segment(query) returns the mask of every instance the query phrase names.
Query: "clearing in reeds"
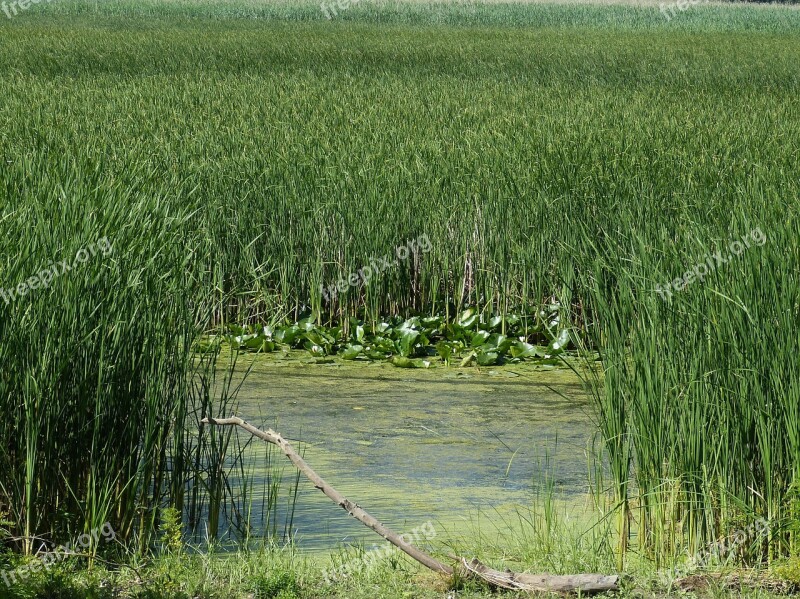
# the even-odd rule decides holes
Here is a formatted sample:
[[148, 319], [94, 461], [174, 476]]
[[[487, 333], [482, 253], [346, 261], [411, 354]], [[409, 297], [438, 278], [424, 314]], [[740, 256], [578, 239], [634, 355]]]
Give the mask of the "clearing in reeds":
[[[508, 314], [536, 321], [543, 307], [558, 306], [558, 323], [576, 344], [601, 353], [594, 389], [614, 501], [619, 511], [619, 554], [624, 556], [629, 536], [656, 561], [699, 549], [762, 517], [770, 523], [769, 535], [737, 556], [756, 563], [798, 553], [800, 446], [798, 150], [800, 146], [800, 15], [794, 8], [699, 6], [667, 24], [654, 7], [402, 4], [373, 10], [365, 0], [332, 22], [311, 5], [79, 3], [64, 0], [0, 23], [0, 287], [15, 289], [52, 262], [73, 258], [88, 244], [105, 237], [114, 249], [0, 306], [0, 505], [22, 550], [33, 551], [32, 535], [45, 532], [57, 539], [113, 521], [121, 537], [147, 549], [164, 506], [176, 507], [200, 530], [217, 531], [225, 508], [234, 521], [241, 506], [227, 490], [236, 438], [198, 427], [199, 417], [226, 413], [236, 389], [233, 381], [214, 384], [216, 349], [198, 355], [196, 343], [207, 333], [234, 326], [288, 326], [304, 318], [328, 325], [375, 323], [390, 317], [435, 316], [444, 327], [469, 307], [504, 326]], [[326, 299], [324, 289], [421, 234], [431, 246], [394, 268]], [[766, 239], [664, 298], [663, 284], [682, 280], [705, 256], [758, 228]]]

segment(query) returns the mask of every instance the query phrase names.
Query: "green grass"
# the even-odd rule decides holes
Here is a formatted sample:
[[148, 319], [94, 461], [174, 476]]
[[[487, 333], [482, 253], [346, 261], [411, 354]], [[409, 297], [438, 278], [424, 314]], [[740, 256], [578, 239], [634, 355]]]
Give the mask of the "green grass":
[[676, 10], [669, 22], [660, 10], [657, 1], [638, 5], [616, 5], [610, 1], [607, 6], [575, 3], [569, 5], [550, 2], [482, 2], [473, 0], [456, 2], [446, 1], [421, 2], [401, 0], [360, 0], [344, 9], [335, 8], [336, 15], [329, 21], [319, 2], [312, 0], [228, 0], [224, 1], [208, 0], [171, 1], [143, 0], [51, 0], [15, 16], [13, 22], [40, 18], [56, 23], [79, 15], [90, 19], [125, 18], [125, 28], [131, 27], [131, 19], [144, 18], [146, 28], [157, 26], [152, 19], [168, 18], [171, 23], [234, 20], [257, 22], [321, 22], [327, 25], [342, 26], [350, 24], [476, 27], [500, 27], [513, 31], [533, 27], [567, 29], [582, 27], [603, 29], [714, 32], [760, 31], [790, 33], [796, 31], [800, 15], [797, 10], [787, 10], [785, 6], [797, 4], [796, 0], [769, 4], [744, 2], [691, 5], [684, 11]]
[[[265, 548], [250, 552], [221, 553], [211, 550], [199, 554], [177, 551], [145, 561], [133, 557], [120, 564], [97, 564], [89, 570], [79, 559], [72, 559], [45, 571], [40, 570], [12, 587], [0, 589], [3, 599], [102, 599], [113, 597], [144, 599], [270, 599], [358, 599], [412, 597], [482, 599], [499, 595], [481, 583], [459, 577], [447, 578], [428, 571], [398, 552], [370, 561], [369, 567], [352, 569], [347, 576], [333, 581], [325, 580], [325, 570], [330, 564], [349, 560], [359, 553], [353, 549], [336, 551], [329, 556], [303, 553], [290, 546]], [[612, 571], [615, 559], [614, 550], [607, 542], [605, 525], [600, 521], [589, 527], [592, 517], [570, 508], [566, 510], [552, 498], [536, 503], [536, 510], [521, 509], [514, 529], [501, 534], [487, 529], [454, 544], [433, 549], [440, 555], [448, 553], [476, 557], [496, 568], [530, 572], [572, 573], [582, 571]], [[633, 559], [616, 595], [623, 599], [647, 596], [663, 597], [677, 595], [669, 568], [658, 568], [646, 559]], [[771, 581], [796, 581], [791, 565], [778, 567], [764, 575]], [[710, 585], [705, 597], [730, 597], [732, 591], [709, 577]], [[736, 596], [755, 598], [777, 597], [766, 590], [744, 586]], [[713, 568], [711, 574], [735, 575], [737, 570]], [[512, 598], [531, 596], [505, 591], [500, 596]], [[706, 575], [706, 570], [686, 569], [685, 574]]]
[[[788, 7], [696, 6], [667, 24], [655, 8], [535, 5], [370, 5], [365, 1], [330, 23], [311, 5], [175, 4], [53, 2], [0, 22], [0, 287], [9, 288], [106, 235], [115, 249], [11, 303], [0, 302], [0, 512], [9, 512], [15, 537], [45, 532], [60, 539], [110, 520], [128, 542], [148, 548], [162, 507], [176, 506], [196, 525], [206, 516], [215, 531], [223, 505], [242, 500], [226, 494], [237, 438], [197, 428], [201, 415], [233, 410], [235, 384], [214, 384], [215, 355], [198, 360], [191, 346], [206, 330], [231, 323], [271, 323], [313, 315], [324, 322], [412, 313], [453, 315], [467, 305], [487, 312], [531, 314], [558, 298], [564, 322], [580, 326], [601, 351], [605, 375], [596, 380], [596, 398], [622, 537], [635, 530], [639, 549], [658, 560], [695, 550], [759, 516], [773, 522], [773, 538], [742, 556], [754, 561], [796, 554], [800, 444], [798, 348], [798, 149], [800, 145], [800, 12]], [[768, 239], [665, 302], [654, 288], [683, 274], [709, 251], [760, 226]], [[432, 251], [327, 303], [320, 289], [424, 233]]]

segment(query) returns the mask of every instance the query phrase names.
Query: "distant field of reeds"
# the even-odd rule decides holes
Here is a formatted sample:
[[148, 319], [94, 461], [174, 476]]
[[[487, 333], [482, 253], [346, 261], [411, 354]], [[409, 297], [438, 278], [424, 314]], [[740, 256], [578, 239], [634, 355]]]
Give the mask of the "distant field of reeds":
[[[596, 404], [623, 535], [635, 527], [641, 547], [655, 557], [700, 547], [759, 517], [771, 521], [771, 538], [745, 555], [752, 560], [797, 552], [800, 479], [800, 94], [800, 12], [790, 8], [697, 6], [667, 23], [654, 7], [603, 6], [396, 4], [382, 13], [364, 0], [331, 23], [312, 5], [85, 3], [53, 1], [0, 24], [0, 288], [15, 289], [54, 263], [70, 259], [70, 268], [0, 304], [0, 507], [18, 538], [46, 532], [58, 537], [112, 522], [120, 537], [148, 545], [162, 506], [175, 506], [195, 520], [223, 509], [226, 500], [224, 461], [231, 439], [196, 429], [203, 413], [224, 410], [228, 397], [213, 399], [215, 354], [197, 357], [192, 346], [203, 333], [227, 323], [271, 323], [311, 316], [326, 324], [398, 314], [450, 315], [471, 305], [489, 314], [529, 314], [554, 301], [601, 355], [604, 374], [595, 381]], [[430, 251], [327, 300], [324, 289], [420, 234], [430, 239]], [[689, 283], [684, 276], [719, 249], [729, 258]], [[756, 229], [764, 235], [739, 252], [728, 249]], [[102, 238], [113, 250], [75, 259]]]

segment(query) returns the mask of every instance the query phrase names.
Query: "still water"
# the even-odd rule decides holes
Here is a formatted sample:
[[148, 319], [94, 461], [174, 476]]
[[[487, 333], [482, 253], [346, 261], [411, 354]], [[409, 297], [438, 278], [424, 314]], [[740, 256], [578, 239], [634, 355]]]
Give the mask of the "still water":
[[[589, 466], [587, 452], [594, 430], [590, 401], [578, 378], [569, 370], [543, 370], [518, 365], [479, 369], [473, 368], [400, 369], [385, 363], [306, 364], [289, 358], [264, 360], [257, 358], [239, 393], [239, 415], [258, 427], [272, 427], [302, 451], [307, 462], [331, 485], [400, 534], [430, 522], [435, 526], [437, 542], [482, 530], [500, 530], [511, 523], [520, 509], [529, 509], [546, 474], [551, 477], [560, 495], [579, 495], [587, 490]], [[294, 540], [301, 548], [321, 552], [346, 543], [372, 544], [378, 538], [312, 486], [306, 479], [301, 477], [291, 527]], [[267, 482], [263, 442], [255, 441], [246, 449], [253, 479], [251, 508], [254, 523], [262, 521], [264, 490]], [[288, 524], [288, 491], [296, 476], [293, 467], [280, 453], [273, 454], [273, 464], [284, 468], [280, 498], [270, 517], [281, 533]]]

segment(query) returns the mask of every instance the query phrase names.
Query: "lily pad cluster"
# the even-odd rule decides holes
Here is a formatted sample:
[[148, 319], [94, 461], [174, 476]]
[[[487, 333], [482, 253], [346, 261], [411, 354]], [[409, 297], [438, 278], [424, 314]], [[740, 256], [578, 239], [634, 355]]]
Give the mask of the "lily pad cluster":
[[374, 324], [351, 318], [347, 327], [339, 326], [327, 327], [316, 324], [311, 317], [281, 326], [229, 326], [221, 338], [240, 351], [263, 352], [304, 348], [313, 358], [338, 357], [345, 360], [389, 361], [400, 368], [428, 367], [435, 361], [463, 366], [474, 364], [485, 366], [531, 360], [546, 364], [560, 363], [559, 355], [574, 347], [576, 331], [570, 327], [559, 327], [558, 306], [553, 305], [532, 316], [498, 315], [487, 316], [474, 309], [467, 309], [451, 322], [442, 316], [412, 317], [407, 319], [393, 317]]

